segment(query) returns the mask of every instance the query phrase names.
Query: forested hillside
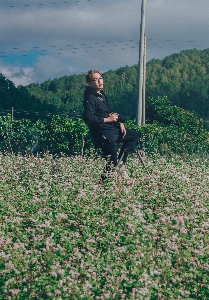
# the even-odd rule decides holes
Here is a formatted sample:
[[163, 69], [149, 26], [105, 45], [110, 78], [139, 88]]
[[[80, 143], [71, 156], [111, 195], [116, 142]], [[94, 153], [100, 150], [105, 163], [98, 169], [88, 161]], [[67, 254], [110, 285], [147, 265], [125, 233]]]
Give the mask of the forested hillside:
[[146, 88], [147, 92], [147, 96], [162, 96], [166, 95], [172, 102], [174, 104], [183, 108], [196, 111], [198, 115], [205, 119], [209, 117], [209, 49], [205, 49], [204, 51], [193, 50], [181, 51], [180, 54], [174, 54], [167, 57], [161, 61], [159, 60], [153, 60], [148, 63], [147, 68], [147, 84]]
[[[209, 119], [209, 49], [201, 51], [195, 49], [182, 51], [178, 54], [174, 54], [166, 57], [162, 60], [154, 59], [147, 63], [146, 93], [146, 97], [168, 96], [168, 98], [173, 104], [189, 110], [195, 110], [199, 116], [205, 119]], [[31, 84], [25, 87], [19, 86], [17, 89], [12, 82], [0, 74], [0, 110], [3, 114], [6, 110], [11, 110], [11, 106], [15, 109], [14, 114], [15, 118], [24, 117], [31, 119], [43, 119], [53, 114], [82, 115], [82, 110], [83, 92], [86, 84], [84, 74], [78, 75], [66, 76], [56, 79], [47, 81], [41, 84]], [[126, 66], [115, 70], [111, 70], [103, 74], [105, 81], [105, 90], [112, 108], [122, 114], [131, 118], [136, 116], [138, 85], [138, 65], [130, 67]]]

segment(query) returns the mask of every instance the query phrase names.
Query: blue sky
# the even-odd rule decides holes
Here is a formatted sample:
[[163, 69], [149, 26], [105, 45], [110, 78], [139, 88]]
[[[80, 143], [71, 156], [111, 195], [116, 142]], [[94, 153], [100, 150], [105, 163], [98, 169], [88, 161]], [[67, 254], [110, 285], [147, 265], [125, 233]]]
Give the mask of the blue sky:
[[[64, 1], [52, 0], [1, 0], [0, 5], [0, 71], [17, 85], [25, 85], [33, 82], [39, 83], [66, 75], [85, 73], [89, 69], [98, 68], [103, 72], [127, 65], [131, 66], [138, 63], [139, 52], [138, 45], [140, 33], [141, 0], [68, 0]], [[209, 48], [209, 37], [208, 33], [209, 23], [208, 13], [209, 9], [209, 0], [146, 0], [146, 20], [145, 31], [147, 39], [147, 61], [156, 58], [162, 59], [166, 56], [183, 50], [195, 48], [201, 50]]]

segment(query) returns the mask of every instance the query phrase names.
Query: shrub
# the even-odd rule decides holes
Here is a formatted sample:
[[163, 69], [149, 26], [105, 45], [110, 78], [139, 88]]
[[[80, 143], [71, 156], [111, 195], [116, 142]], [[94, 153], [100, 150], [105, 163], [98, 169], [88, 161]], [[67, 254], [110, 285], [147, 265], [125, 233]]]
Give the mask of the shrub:
[[[47, 151], [54, 155], [65, 154], [63, 155], [87, 154], [91, 153], [93, 146], [91, 139], [90, 133], [87, 126], [82, 119], [71, 119], [67, 117], [56, 116], [50, 120], [39, 120], [34, 123], [25, 119], [13, 121], [9, 115], [5, 117], [0, 117], [0, 128], [1, 132], [0, 139], [0, 151], [4, 153], [7, 152], [27, 154], [28, 153], [34, 154], [43, 153]], [[150, 123], [142, 126], [137, 126], [135, 120], [129, 120], [125, 126], [136, 129], [140, 134], [139, 146], [144, 148], [149, 153], [157, 153], [161, 154], [176, 153], [180, 154], [185, 153], [209, 152], [209, 137], [208, 132], [204, 129], [202, 120], [194, 113], [172, 105], [170, 101], [165, 97], [158, 97], [156, 98], [149, 98], [147, 104], [147, 118]]]

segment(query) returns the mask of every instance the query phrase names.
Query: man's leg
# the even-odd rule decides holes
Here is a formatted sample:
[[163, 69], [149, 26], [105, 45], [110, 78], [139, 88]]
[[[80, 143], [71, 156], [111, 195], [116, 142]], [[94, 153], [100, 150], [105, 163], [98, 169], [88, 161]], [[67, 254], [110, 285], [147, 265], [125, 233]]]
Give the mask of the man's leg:
[[[137, 141], [139, 137], [139, 133], [136, 130], [132, 129], [126, 129], [126, 133], [125, 137], [120, 137], [117, 141], [117, 143], [123, 143], [118, 157], [118, 159], [119, 161], [123, 153], [123, 150], [127, 148], [134, 148]], [[125, 163], [127, 159], [128, 153], [125, 153], [122, 160], [123, 162], [124, 163]]]
[[[130, 129], [126, 129], [126, 135], [124, 138], [120, 137], [114, 137], [116, 138], [111, 140], [111, 139], [104, 138], [102, 148], [103, 154], [107, 162], [105, 172], [106, 174], [102, 175], [102, 181], [106, 179], [108, 175], [112, 168], [113, 166], [125, 179], [129, 178], [129, 177], [125, 170], [123, 166], [118, 166], [118, 162], [123, 153], [123, 150], [127, 148], [132, 148], [134, 147], [134, 143], [138, 140], [138, 136], [139, 136], [137, 131]], [[123, 144], [118, 157], [117, 156], [117, 143], [123, 143]], [[123, 161], [125, 164], [127, 157], [127, 153], [125, 153], [123, 157]]]
[[117, 166], [117, 145], [116, 141], [110, 141], [107, 139], [106, 138], [103, 142], [103, 144], [102, 148], [103, 154], [107, 162], [107, 166], [108, 164], [110, 169], [111, 165], [115, 167]]
[[116, 141], [114, 142], [115, 141], [110, 142], [109, 140], [105, 139], [104, 138], [102, 148], [103, 154], [106, 160], [106, 166], [104, 172], [101, 176], [101, 180], [102, 182], [106, 180], [109, 177], [111, 170], [117, 166], [117, 145]]

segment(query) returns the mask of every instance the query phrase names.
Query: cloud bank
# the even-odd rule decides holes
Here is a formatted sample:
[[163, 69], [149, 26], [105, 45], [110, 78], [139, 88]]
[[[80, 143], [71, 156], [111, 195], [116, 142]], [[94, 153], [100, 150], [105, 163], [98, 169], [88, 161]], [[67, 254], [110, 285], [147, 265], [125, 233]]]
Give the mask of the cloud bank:
[[[141, 0], [89, 0], [55, 2], [48, 0], [26, 0], [2, 0], [0, 7], [0, 25], [1, 29], [0, 48], [0, 72], [15, 83], [24, 85], [34, 82], [40, 83], [50, 78], [60, 77], [65, 75], [85, 73], [89, 68], [99, 68], [102, 72], [128, 65], [138, 64], [139, 50], [138, 45], [140, 34]], [[197, 48], [202, 50], [209, 47], [208, 29], [209, 21], [208, 15], [209, 7], [209, 0], [203, 0], [197, 1], [193, 0], [148, 0], [146, 7], [146, 24], [145, 29], [147, 40], [147, 60], [154, 58], [161, 59], [168, 55], [187, 49]]]

